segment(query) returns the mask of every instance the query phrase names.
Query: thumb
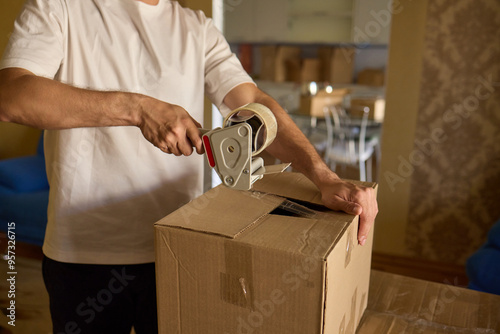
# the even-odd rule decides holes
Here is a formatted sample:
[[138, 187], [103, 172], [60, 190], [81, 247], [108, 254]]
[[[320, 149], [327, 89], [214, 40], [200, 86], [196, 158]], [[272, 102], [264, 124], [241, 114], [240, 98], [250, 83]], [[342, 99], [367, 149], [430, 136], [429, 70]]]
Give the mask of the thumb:
[[332, 198], [328, 206], [331, 209], [338, 211], [342, 211], [348, 214], [355, 215], [360, 215], [362, 212], [362, 206], [357, 203], [349, 201], [347, 201], [339, 197], [335, 197], [333, 198]]

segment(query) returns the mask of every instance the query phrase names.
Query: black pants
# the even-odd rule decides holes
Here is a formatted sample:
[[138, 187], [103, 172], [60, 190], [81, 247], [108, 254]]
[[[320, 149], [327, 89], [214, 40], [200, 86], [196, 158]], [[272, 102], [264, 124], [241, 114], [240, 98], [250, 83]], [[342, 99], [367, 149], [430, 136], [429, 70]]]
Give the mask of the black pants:
[[44, 280], [50, 299], [50, 308], [54, 334], [130, 334], [132, 325], [137, 334], [158, 334], [157, 321], [155, 275], [154, 263], [134, 265], [95, 265], [63, 263], [44, 257], [42, 269]]

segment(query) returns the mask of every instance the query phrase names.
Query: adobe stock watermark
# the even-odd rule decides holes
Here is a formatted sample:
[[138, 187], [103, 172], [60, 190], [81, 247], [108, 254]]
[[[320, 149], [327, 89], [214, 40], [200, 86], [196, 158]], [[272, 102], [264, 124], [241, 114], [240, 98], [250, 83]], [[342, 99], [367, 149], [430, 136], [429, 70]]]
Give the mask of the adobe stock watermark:
[[126, 273], [126, 267], [122, 267], [121, 272], [114, 269], [111, 271], [112, 277], [105, 288], [99, 290], [95, 296], [88, 296], [86, 299], [76, 306], [75, 312], [80, 321], [75, 320], [67, 322], [65, 325], [64, 332], [59, 332], [56, 334], [79, 334], [83, 332], [78, 323], [83, 320], [87, 325], [94, 321], [98, 313], [102, 312], [113, 300], [116, 295], [121, 293], [128, 286], [130, 282], [134, 280], [135, 276]]
[[464, 121], [471, 117], [475, 111], [479, 108], [480, 102], [489, 99], [495, 91], [495, 87], [499, 84], [493, 81], [493, 75], [491, 74], [486, 77], [478, 76], [478, 83], [472, 93], [466, 97], [459, 103], [455, 103], [451, 106], [443, 113], [442, 120], [443, 127], [436, 127], [431, 130], [429, 137], [421, 140], [415, 139], [414, 144], [414, 148], [407, 157], [398, 156], [399, 163], [396, 171], [385, 171], [383, 174], [384, 179], [392, 193], [396, 190], [397, 185], [404, 182], [413, 175], [415, 169], [423, 165], [427, 159], [431, 157], [436, 153], [438, 146], [446, 142], [449, 138], [444, 128], [448, 127], [456, 131], [463, 125]]
[[218, 196], [220, 192], [220, 187], [215, 187], [198, 197], [189, 204], [191, 205], [185, 205], [179, 208], [181, 214], [186, 225], [189, 225], [191, 220], [193, 216], [199, 217], [206, 208], [210, 205], [212, 200]]

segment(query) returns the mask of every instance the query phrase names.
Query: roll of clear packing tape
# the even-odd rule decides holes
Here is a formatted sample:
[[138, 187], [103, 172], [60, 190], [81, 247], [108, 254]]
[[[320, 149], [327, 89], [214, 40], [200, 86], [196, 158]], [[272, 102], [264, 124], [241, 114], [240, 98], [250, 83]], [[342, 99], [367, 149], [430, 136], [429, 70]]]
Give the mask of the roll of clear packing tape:
[[224, 118], [223, 127], [227, 127], [244, 122], [248, 123], [252, 129], [252, 156], [256, 156], [268, 147], [273, 142], [276, 137], [277, 131], [277, 122], [275, 116], [269, 108], [259, 103], [250, 103], [232, 111]]

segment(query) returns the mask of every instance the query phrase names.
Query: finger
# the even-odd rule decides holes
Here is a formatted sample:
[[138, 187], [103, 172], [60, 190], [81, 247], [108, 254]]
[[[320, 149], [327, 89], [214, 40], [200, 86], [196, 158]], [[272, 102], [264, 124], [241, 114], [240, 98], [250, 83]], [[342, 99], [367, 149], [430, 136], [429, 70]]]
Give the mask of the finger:
[[197, 128], [202, 128], [202, 125], [193, 118], [191, 116], [191, 118], [195, 124]]
[[363, 210], [361, 205], [355, 202], [345, 200], [339, 197], [335, 197], [329, 200], [328, 207], [331, 209], [338, 211], [342, 211], [352, 215], [359, 215], [361, 214]]
[[169, 154], [171, 153], [168, 147], [164, 146], [160, 147], [159, 147], [161, 151], [163, 151], [165, 153]]
[[193, 147], [191, 141], [188, 136], [188, 129], [184, 129], [184, 131], [183, 132], [178, 134], [177, 137], [177, 146], [179, 150], [179, 151], [182, 155], [189, 156], [193, 153]]
[[372, 189], [368, 189], [363, 200], [363, 208], [365, 208], [360, 216], [359, 226], [358, 233], [358, 242], [360, 245], [364, 245], [368, 237], [369, 233], [373, 226], [375, 221], [375, 218], [378, 212], [378, 207], [376, 199], [375, 193]]
[[193, 148], [190, 141], [189, 140], [185, 135], [184, 137], [180, 139], [177, 143], [178, 150], [180, 154], [180, 155], [189, 156], [193, 153]]
[[362, 246], [366, 243], [368, 236], [369, 233], [373, 225], [373, 220], [368, 221], [367, 219], [362, 217], [364, 215], [361, 215], [360, 218], [358, 232], [358, 243]]
[[190, 142], [195, 148], [198, 154], [202, 154], [204, 152], [202, 143], [202, 139], [200, 135], [200, 131], [198, 127], [191, 127], [187, 129], [187, 136]]
[[[186, 144], [182, 145], [182, 140], [186, 141], [185, 134], [177, 134], [173, 131], [171, 131], [166, 134], [165, 139], [165, 141], [164, 139], [165, 145], [163, 146], [167, 146], [170, 152], [176, 156], [180, 156], [184, 154], [184, 150], [186, 154], [190, 154], [189, 151], [193, 152], [192, 151], [192, 149], [190, 145]], [[187, 149], [186, 151], [186, 147], [187, 145]]]
[[167, 144], [167, 148], [168, 152], [176, 156], [178, 156], [182, 155], [182, 154], [178, 148], [177, 143], [172, 140], [168, 140], [166, 146]]

